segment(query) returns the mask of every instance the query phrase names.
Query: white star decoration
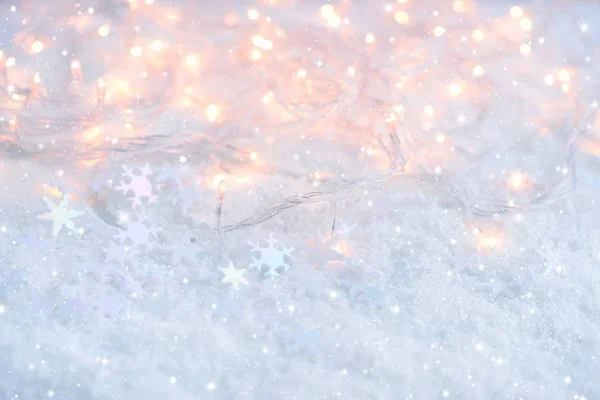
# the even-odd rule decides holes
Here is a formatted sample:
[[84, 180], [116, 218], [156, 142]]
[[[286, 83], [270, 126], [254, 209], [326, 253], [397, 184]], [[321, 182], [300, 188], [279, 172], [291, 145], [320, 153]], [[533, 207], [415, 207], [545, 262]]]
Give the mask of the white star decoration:
[[237, 270], [231, 261], [228, 268], [219, 268], [225, 275], [222, 280], [222, 282], [230, 282], [235, 290], [239, 290], [239, 285], [242, 284], [249, 285], [243, 275], [247, 270], [244, 268]]
[[72, 231], [76, 231], [75, 225], [71, 219], [85, 214], [81, 211], [70, 210], [68, 207], [68, 197], [64, 195], [61, 201], [58, 205], [51, 200], [44, 197], [43, 199], [50, 211], [44, 214], [38, 216], [38, 219], [53, 221], [53, 236], [57, 236], [60, 231], [64, 227]]

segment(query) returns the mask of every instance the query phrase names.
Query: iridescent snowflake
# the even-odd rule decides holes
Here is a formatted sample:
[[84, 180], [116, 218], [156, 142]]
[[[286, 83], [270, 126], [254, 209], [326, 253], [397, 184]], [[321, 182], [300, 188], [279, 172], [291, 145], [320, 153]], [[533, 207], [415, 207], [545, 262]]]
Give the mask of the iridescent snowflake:
[[293, 247], [280, 250], [274, 246], [277, 242], [271, 234], [266, 242], [270, 245], [267, 247], [261, 247], [259, 242], [254, 243], [249, 241], [248, 244], [253, 247], [251, 251], [256, 252], [260, 252], [260, 258], [253, 258], [253, 262], [248, 266], [251, 268], [256, 268], [260, 273], [264, 266], [266, 270], [265, 275], [273, 279], [281, 274], [277, 270], [282, 270], [286, 273], [292, 266], [286, 262], [284, 257], [286, 256], [291, 257], [291, 252], [295, 250]]

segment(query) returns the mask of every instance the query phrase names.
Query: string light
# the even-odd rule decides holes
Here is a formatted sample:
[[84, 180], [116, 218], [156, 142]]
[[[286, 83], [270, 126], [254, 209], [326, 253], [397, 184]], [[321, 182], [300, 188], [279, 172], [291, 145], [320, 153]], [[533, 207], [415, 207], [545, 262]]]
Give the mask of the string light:
[[143, 51], [141, 47], [139, 46], [135, 46], [131, 48], [130, 51], [131, 56], [135, 57], [139, 57], [141, 56]]
[[463, 0], [455, 0], [453, 4], [453, 10], [458, 13], [463, 13], [467, 11], [467, 7], [465, 1]]
[[194, 55], [187, 55], [185, 59], [185, 63], [189, 68], [196, 67], [198, 64], [198, 58]]
[[484, 40], [485, 36], [485, 33], [480, 29], [475, 29], [472, 34], [472, 38], [476, 41], [480, 41]]
[[437, 26], [434, 30], [434, 36], [439, 37], [443, 35], [446, 31], [443, 27], [439, 26]]
[[162, 50], [164, 45], [163, 46], [163, 42], [159, 40], [153, 40], [151, 44], [151, 50], [155, 52], [158, 52]]
[[558, 74], [558, 78], [563, 82], [567, 82], [571, 79], [571, 75], [569, 71], [565, 69], [561, 69]]
[[109, 35], [110, 31], [110, 26], [105, 24], [106, 25], [102, 25], [99, 27], [97, 32], [100, 37], [106, 37]]
[[454, 97], [458, 96], [461, 92], [461, 88], [459, 84], [455, 83], [454, 83], [450, 85], [449, 90], [449, 94]]
[[39, 53], [43, 51], [44, 49], [44, 44], [43, 42], [39, 40], [36, 40], [32, 43], [31, 47], [31, 51], [34, 53]]
[[[178, 34], [147, 38], [141, 26], [124, 26], [134, 32], [129, 56], [142, 59], [132, 60], [126, 55], [103, 54], [94, 58], [84, 56], [92, 71], [102, 70], [110, 85], [110, 97], [106, 98], [106, 78], [98, 78], [97, 85], [84, 85], [82, 66], [78, 60], [71, 60], [71, 73], [76, 84], [67, 88], [58, 102], [75, 114], [64, 118], [68, 127], [89, 132], [90, 119], [97, 124], [125, 115], [125, 121], [118, 124], [127, 135], [143, 142], [138, 135], [132, 135], [134, 128], [142, 135], [149, 128], [145, 116], [180, 105], [204, 115], [208, 122], [235, 128], [241, 119], [251, 122], [273, 142], [288, 133], [287, 125], [342, 118], [347, 129], [348, 143], [360, 143], [364, 154], [394, 172], [368, 177], [341, 190], [295, 197], [278, 205], [277, 210], [342, 196], [352, 188], [398, 178], [397, 171], [406, 171], [419, 163], [404, 156], [406, 143], [420, 143], [412, 127], [419, 126], [429, 135], [423, 143], [434, 141], [437, 154], [423, 170], [434, 171], [438, 186], [449, 169], [446, 157], [451, 159], [455, 144], [462, 154], [474, 152], [471, 147], [459, 148], [450, 130], [455, 123], [462, 129], [476, 129], [486, 118], [486, 110], [491, 106], [481, 94], [491, 90], [502, 91], [501, 79], [493, 73], [487, 73], [486, 79], [480, 79], [486, 72], [480, 62], [496, 65], [488, 48], [498, 47], [497, 54], [508, 54], [518, 47], [521, 55], [529, 57], [526, 65], [531, 66], [546, 85], [560, 85], [562, 91], [575, 94], [579, 90], [571, 75], [578, 73], [579, 67], [567, 67], [549, 74], [530, 61], [535, 57], [543, 57], [543, 51], [533, 53], [528, 32], [532, 30], [534, 15], [518, 6], [510, 7], [510, 19], [472, 24], [477, 14], [456, 16], [474, 10], [473, 2], [458, 0], [451, 2], [454, 12], [435, 11], [435, 24], [419, 24], [425, 2], [401, 1], [385, 6], [387, 22], [403, 25], [412, 24], [407, 36], [417, 32], [418, 50], [413, 52], [409, 43], [385, 36], [378, 30], [368, 32], [346, 29], [332, 29], [348, 22], [345, 16], [348, 9], [345, 1], [321, 5], [312, 16], [314, 24], [325, 28], [294, 31], [285, 24], [278, 24], [276, 13], [270, 15], [253, 8], [238, 13], [228, 9], [210, 29], [223, 29], [223, 46], [209, 41], [202, 42], [202, 59], [195, 44], [177, 43]], [[30, 82], [30, 93], [8, 78], [6, 68], [16, 67], [16, 60], [0, 51], [0, 80], [4, 79], [7, 99], [38, 106], [57, 103], [50, 90], [40, 91], [41, 79], [37, 73]], [[155, 0], [131, 0], [129, 13], [142, 15], [160, 26], [167, 26], [175, 33], [183, 33], [186, 12], [167, 5], [148, 8]], [[435, 76], [441, 66], [453, 62], [461, 69], [472, 73], [471, 80], [451, 82], [432, 93], [428, 88], [428, 80], [401, 65], [408, 49], [428, 75]], [[374, 126], [384, 121], [387, 130], [385, 140], [373, 139], [361, 124], [343, 114], [349, 109], [363, 109]], [[233, 83], [239, 76], [240, 92], [249, 95], [229, 98], [224, 116], [213, 92], [224, 82]], [[102, 38], [119, 33], [121, 25], [113, 27], [99, 18], [85, 23]], [[264, 166], [269, 162], [258, 163], [256, 152], [242, 151], [230, 159], [249, 159], [251, 167]], [[516, 27], [517, 19], [526, 39], [506, 36], [499, 24]], [[460, 52], [454, 45], [439, 49], [440, 41], [428, 40], [429, 35], [439, 39], [445, 35], [451, 41], [461, 41]], [[362, 57], [381, 54], [385, 48], [397, 69], [382, 64], [378, 57]], [[40, 53], [49, 43], [27, 39], [32, 53]], [[388, 99], [374, 97], [371, 85], [389, 85], [381, 91], [390, 95]], [[320, 170], [313, 173], [317, 181], [340, 178]], [[470, 208], [482, 215], [495, 208], [489, 203]], [[416, 114], [401, 104], [406, 98], [413, 99], [418, 108]], [[126, 147], [127, 139], [114, 134], [108, 141]], [[248, 175], [229, 176], [231, 182], [249, 182]], [[125, 64], [124, 71], [105, 71], [100, 68]], [[76, 98], [87, 98], [90, 104], [73, 107]], [[486, 41], [486, 47], [469, 41], [469, 31], [474, 42]], [[28, 119], [20, 119], [28, 129], [32, 124]], [[474, 108], [474, 116], [464, 109], [467, 105]], [[139, 85], [138, 76], [148, 80]], [[409, 150], [428, 152], [432, 149], [413, 149]], [[366, 46], [355, 46], [364, 40]], [[181, 75], [177, 68], [187, 69]], [[259, 219], [272, 216], [268, 212]], [[435, 105], [429, 104], [436, 95]], [[141, 57], [151, 52], [153, 57]], [[94, 135], [92, 143], [101, 135]], [[281, 2], [269, 1], [274, 6]], [[428, 65], [425, 60], [436, 60]], [[104, 105], [110, 99], [110, 108]]]
[[525, 43], [520, 46], [520, 50], [521, 54], [525, 56], [530, 55], [531, 51], [531, 47], [529, 44]]
[[474, 76], [479, 77], [483, 75], [485, 71], [484, 72], [484, 68], [480, 65], [476, 65], [473, 69], [473, 71], [472, 71]]
[[205, 114], [209, 122], [215, 122], [219, 116], [219, 109], [217, 105], [211, 104], [206, 109]]
[[526, 17], [524, 17], [520, 19], [520, 25], [522, 29], [526, 31], [530, 31], [531, 30], [533, 25], [530, 19]]
[[523, 10], [521, 7], [517, 6], [513, 6], [510, 10], [510, 15], [514, 18], [522, 18], [524, 14]]
[[397, 23], [402, 25], [407, 24], [409, 23], [410, 19], [409, 15], [406, 12], [402, 11], [398, 11], [394, 13], [394, 19]]

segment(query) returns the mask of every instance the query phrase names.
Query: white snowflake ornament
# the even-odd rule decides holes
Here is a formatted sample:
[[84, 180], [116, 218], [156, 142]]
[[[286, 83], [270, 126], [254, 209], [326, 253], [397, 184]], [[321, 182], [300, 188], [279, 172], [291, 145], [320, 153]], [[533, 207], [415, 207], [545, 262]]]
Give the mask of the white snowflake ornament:
[[151, 249], [156, 244], [150, 240], [155, 239], [158, 233], [159, 229], [154, 227], [149, 223], [149, 219], [144, 213], [138, 216], [137, 220], [127, 222], [124, 228], [119, 232], [117, 236], [123, 243], [130, 242], [136, 248], [140, 245], [146, 246], [146, 249]]
[[45, 213], [38, 216], [38, 219], [48, 220], [53, 222], [53, 236], [56, 237], [63, 227], [75, 232], [76, 230], [74, 223], [72, 219], [84, 214], [83, 211], [77, 211], [68, 209], [69, 201], [67, 196], [64, 196], [58, 205], [51, 200], [45, 197], [43, 199], [47, 206], [50, 212]]
[[143, 168], [140, 169], [142, 175], [133, 174], [133, 168], [129, 168], [125, 165], [122, 166], [125, 171], [124, 176], [128, 178], [129, 183], [122, 181], [120, 185], [116, 187], [116, 189], [122, 191], [124, 196], [133, 191], [134, 197], [132, 198], [134, 206], [141, 205], [143, 197], [148, 199], [148, 204], [152, 204], [157, 200], [157, 196], [153, 194], [153, 184], [146, 178], [152, 174], [151, 169], [147, 163]]
[[239, 285], [242, 284], [248, 285], [247, 281], [243, 276], [246, 271], [245, 267], [241, 269], [236, 269], [233, 263], [230, 262], [228, 268], [219, 268], [225, 275], [222, 280], [222, 282], [231, 283], [235, 290], [239, 290]]
[[294, 251], [294, 247], [288, 248], [283, 248], [283, 250], [279, 250], [274, 246], [277, 242], [273, 237], [271, 233], [267, 242], [270, 246], [262, 248], [259, 242], [253, 243], [249, 241], [248, 244], [253, 247], [251, 251], [260, 252], [260, 258], [254, 258], [254, 261], [248, 266], [251, 268], [255, 268], [260, 272], [265, 265], [267, 270], [264, 275], [273, 279], [281, 274], [276, 269], [282, 269], [285, 273], [292, 267], [285, 261], [284, 256], [291, 256], [291, 252]]

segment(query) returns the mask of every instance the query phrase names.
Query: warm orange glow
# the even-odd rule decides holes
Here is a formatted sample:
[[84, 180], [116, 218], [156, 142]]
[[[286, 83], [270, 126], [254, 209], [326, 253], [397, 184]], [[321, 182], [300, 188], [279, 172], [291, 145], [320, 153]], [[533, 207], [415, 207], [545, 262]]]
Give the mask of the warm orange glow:
[[485, 36], [485, 33], [480, 29], [475, 29], [472, 34], [472, 38], [476, 41], [480, 41], [484, 40]]
[[564, 69], [560, 71], [559, 70], [558, 77], [562, 82], [566, 82], [570, 80], [571, 79], [571, 75], [569, 71], [565, 69]]
[[219, 109], [217, 105], [213, 104], [209, 105], [205, 111], [205, 114], [207, 118], [210, 122], [215, 122], [219, 116]]
[[321, 7], [321, 16], [326, 19], [330, 19], [331, 18], [336, 14], [335, 9], [332, 4], [326, 4]]
[[370, 44], [374, 43], [375, 41], [375, 35], [372, 33], [367, 33], [366, 37], [365, 38], [365, 43]]
[[521, 7], [517, 6], [513, 6], [510, 10], [510, 13], [513, 18], [519, 18], [523, 17], [524, 13]]
[[71, 68], [73, 71], [78, 70], [81, 68], [81, 65], [79, 61], [75, 60], [74, 59], [71, 63]]
[[251, 56], [250, 54], [252, 60], [256, 60], [255, 61], [260, 59], [262, 55], [261, 51], [257, 49], [253, 49], [251, 52]]
[[31, 47], [31, 51], [34, 53], [39, 53], [44, 50], [44, 44], [40, 40], [36, 40], [32, 43]]
[[151, 43], [151, 47], [150, 45], [152, 51], [157, 52], [161, 51], [163, 49], [164, 45], [161, 40], [155, 40]]
[[456, 97], [460, 95], [461, 91], [461, 86], [457, 83], [453, 83], [449, 88], [448, 90], [450, 95], [454, 97]]
[[453, 8], [455, 12], [459, 13], [463, 13], [467, 11], [467, 7], [465, 1], [463, 0], [456, 0], [453, 4]]
[[438, 26], [434, 29], [433, 34], [434, 32], [434, 36], [438, 37], [442, 36], [446, 32], [445, 28], [441, 27], [442, 26]]
[[248, 17], [250, 20], [254, 20], [258, 19], [259, 15], [259, 12], [255, 9], [249, 9], [247, 13]]
[[8, 121], [9, 125], [9, 130], [13, 133], [17, 133], [19, 125], [17, 120], [15, 116], [14, 118], [12, 118]]
[[194, 67], [198, 65], [198, 58], [194, 55], [188, 55], [187, 57], [186, 55], [185, 62], [186, 66], [191, 67], [189, 68]]
[[531, 47], [529, 44], [525, 43], [520, 46], [520, 51], [522, 55], [526, 56], [530, 54], [531, 52]]
[[33, 78], [33, 82], [34, 84], [39, 85], [41, 83], [41, 79], [39, 73], [36, 73]]
[[135, 57], [139, 57], [142, 55], [143, 49], [139, 46], [135, 46], [131, 48], [130, 51], [131, 56]]
[[402, 11], [398, 11], [394, 13], [394, 19], [397, 23], [402, 25], [407, 24], [409, 23], [410, 19], [409, 15], [406, 12]]
[[48, 194], [57, 198], [61, 198], [63, 197], [63, 193], [57, 188], [52, 186], [46, 185], [48, 184], [43, 184], [42, 187], [44, 193]]
[[106, 37], [109, 35], [110, 31], [110, 26], [105, 24], [106, 25], [102, 25], [99, 27], [97, 32], [100, 37]]
[[530, 31], [532, 28], [532, 22], [529, 18], [525, 17], [524, 17], [520, 19], [520, 25], [522, 29], [526, 31]]

